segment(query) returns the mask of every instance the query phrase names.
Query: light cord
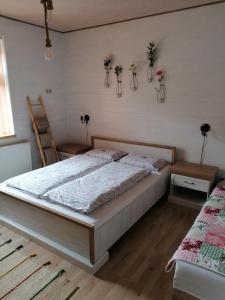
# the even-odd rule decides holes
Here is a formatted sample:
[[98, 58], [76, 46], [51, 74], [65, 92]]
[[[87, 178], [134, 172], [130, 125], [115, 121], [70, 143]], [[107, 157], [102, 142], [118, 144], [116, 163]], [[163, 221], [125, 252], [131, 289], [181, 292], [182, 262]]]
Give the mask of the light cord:
[[206, 135], [204, 135], [202, 147], [201, 154], [200, 164], [202, 164], [203, 163], [204, 153], [206, 139]]
[[86, 122], [86, 145], [88, 145], [88, 135], [89, 137], [88, 128], [88, 124]]

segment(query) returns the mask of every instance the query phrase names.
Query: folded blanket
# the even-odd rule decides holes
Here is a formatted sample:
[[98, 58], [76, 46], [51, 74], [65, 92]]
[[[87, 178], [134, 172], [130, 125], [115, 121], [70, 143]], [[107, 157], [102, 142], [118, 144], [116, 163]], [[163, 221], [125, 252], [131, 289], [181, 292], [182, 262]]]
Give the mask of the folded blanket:
[[104, 159], [89, 156], [85, 155], [76, 155], [76, 156], [40, 169], [35, 170], [15, 177], [10, 179], [5, 182], [7, 186], [21, 190], [24, 192], [34, 196], [39, 197], [51, 189], [56, 187], [69, 181], [82, 176], [108, 163], [108, 161]]
[[118, 196], [129, 189], [150, 173], [146, 170], [138, 167], [122, 164], [117, 162], [113, 162], [83, 177], [67, 183], [46, 193], [44, 197], [50, 202], [66, 206], [83, 213], [89, 213], [98, 207]]
[[210, 270], [225, 276], [225, 193], [219, 193], [219, 189], [217, 186], [214, 190], [208, 200], [203, 207], [201, 211], [190, 230], [173, 256], [166, 267], [166, 271], [170, 271], [173, 267], [176, 261], [180, 260], [188, 262]]

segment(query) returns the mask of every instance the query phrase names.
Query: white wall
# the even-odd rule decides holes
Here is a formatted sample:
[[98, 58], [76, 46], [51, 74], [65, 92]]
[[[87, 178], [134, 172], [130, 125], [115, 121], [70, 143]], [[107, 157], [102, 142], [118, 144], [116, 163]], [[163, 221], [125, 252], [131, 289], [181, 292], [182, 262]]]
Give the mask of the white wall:
[[[26, 96], [29, 95], [32, 99], [41, 94], [44, 98], [51, 125], [52, 125], [53, 134], [57, 141], [62, 141], [65, 139], [66, 131], [65, 125], [66, 121], [65, 107], [63, 86], [62, 65], [62, 35], [51, 31], [51, 36], [54, 48], [56, 58], [53, 62], [47, 63], [44, 58], [44, 42], [45, 37], [43, 29], [2, 18], [0, 18], [0, 36], [4, 37], [5, 42], [9, 80], [12, 106], [16, 136], [14, 139], [1, 140], [0, 145], [11, 143], [23, 139], [32, 142], [32, 150], [33, 168], [40, 166], [40, 159], [34, 139], [34, 135], [31, 129], [26, 103]], [[52, 94], [45, 94], [45, 88], [52, 88]]]
[[[225, 81], [224, 77], [225, 63], [225, 44], [224, 40], [225, 32], [225, 3], [206, 7], [118, 24], [66, 34], [64, 38], [65, 60], [65, 99], [67, 104], [68, 132], [71, 138], [81, 141], [85, 140], [84, 129], [78, 120], [81, 113], [89, 113], [91, 117], [90, 130], [90, 135], [97, 134], [106, 136], [161, 143], [174, 145], [178, 147], [178, 158], [199, 163], [202, 140], [199, 128], [202, 122], [207, 121], [212, 127], [212, 131], [209, 133], [204, 162], [210, 164], [220, 166], [225, 172]], [[147, 43], [152, 40], [160, 41], [162, 45], [158, 66], [166, 69], [167, 102], [163, 104], [156, 103], [155, 84], [150, 84], [146, 80], [147, 61], [145, 55]], [[115, 97], [115, 77], [113, 86], [109, 89], [104, 88], [103, 84], [104, 78], [103, 59], [110, 53], [115, 54], [115, 64], [122, 64], [123, 68], [124, 97], [120, 98]], [[130, 91], [128, 66], [134, 61], [139, 62], [139, 90], [135, 92]]]
[[[16, 132], [16, 139], [0, 141], [1, 145], [24, 139], [32, 142], [33, 167], [39, 166], [39, 157], [31, 128], [26, 105], [26, 96], [36, 97], [41, 93], [44, 97], [56, 142], [73, 139], [81, 142], [85, 142], [85, 129], [79, 120], [80, 113], [89, 113], [91, 117], [91, 122], [89, 127], [90, 135], [96, 134], [114, 137], [176, 145], [178, 149], [178, 158], [186, 159], [192, 161], [199, 162], [202, 139], [199, 128], [201, 124], [205, 120], [211, 124], [212, 130], [209, 134], [205, 157], [205, 163], [219, 165], [225, 173], [225, 162], [224, 158], [225, 148], [225, 82], [224, 78], [225, 62], [225, 44], [224, 40], [225, 28], [225, 3], [196, 9], [86, 30], [67, 34], [51, 33], [56, 59], [50, 63], [45, 62], [43, 57], [44, 47], [44, 29], [0, 18], [0, 35], [5, 37], [5, 42], [13, 113]], [[167, 102], [163, 104], [156, 103], [155, 84], [151, 84], [146, 81], [147, 61], [145, 55], [147, 43], [152, 40], [160, 41], [162, 45], [161, 55], [157, 65], [166, 69]], [[115, 55], [115, 64], [121, 64], [124, 68], [123, 78], [124, 88], [124, 96], [120, 98], [115, 97], [115, 76], [112, 88], [106, 89], [103, 85], [104, 78], [103, 59], [111, 52]], [[139, 63], [139, 90], [135, 92], [130, 91], [128, 66], [134, 60]], [[45, 88], [52, 88], [53, 94], [45, 95]]]

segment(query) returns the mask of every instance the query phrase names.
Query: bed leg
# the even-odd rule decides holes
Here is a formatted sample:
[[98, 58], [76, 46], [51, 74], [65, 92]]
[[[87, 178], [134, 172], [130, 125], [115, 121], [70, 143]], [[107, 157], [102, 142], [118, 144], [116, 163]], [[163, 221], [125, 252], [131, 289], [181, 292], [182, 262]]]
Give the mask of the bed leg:
[[173, 289], [173, 298], [171, 299], [176, 300], [198, 300], [198, 298], [196, 298], [184, 292], [177, 289]]
[[93, 264], [95, 264], [95, 239], [94, 228], [90, 228], [89, 231], [89, 241], [90, 257], [90, 262]]

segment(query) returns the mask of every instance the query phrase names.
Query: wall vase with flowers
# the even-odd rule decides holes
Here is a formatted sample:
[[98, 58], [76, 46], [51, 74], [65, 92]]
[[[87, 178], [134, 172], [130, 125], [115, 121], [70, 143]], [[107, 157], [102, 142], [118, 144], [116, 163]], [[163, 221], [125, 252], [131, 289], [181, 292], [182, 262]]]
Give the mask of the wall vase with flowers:
[[116, 89], [116, 93], [117, 97], [121, 97], [122, 95], [122, 81], [121, 77], [122, 71], [122, 67], [118, 65], [117, 65], [114, 70], [115, 70], [115, 73], [117, 78]]
[[109, 88], [111, 84], [110, 73], [110, 72], [112, 69], [112, 57], [110, 56], [108, 57], [106, 57], [104, 61], [104, 68], [106, 71], [105, 79], [104, 82], [104, 86], [107, 88]]
[[134, 63], [130, 65], [129, 69], [131, 72], [130, 87], [132, 91], [136, 91], [138, 88], [137, 72], [136, 69], [137, 71], [137, 65], [136, 67], [135, 63]]
[[154, 70], [155, 64], [158, 58], [159, 51], [159, 47], [153, 40], [152, 43], [151, 41], [147, 47], [148, 49], [147, 53], [147, 57], [149, 62], [149, 64], [147, 72], [147, 80], [150, 82], [152, 82], [154, 78]]
[[157, 98], [157, 102], [160, 103], [164, 103], [165, 101], [166, 95], [165, 78], [165, 72], [161, 70], [158, 70], [156, 73], [156, 74], [158, 78], [159, 86], [160, 87], [156, 88]]

